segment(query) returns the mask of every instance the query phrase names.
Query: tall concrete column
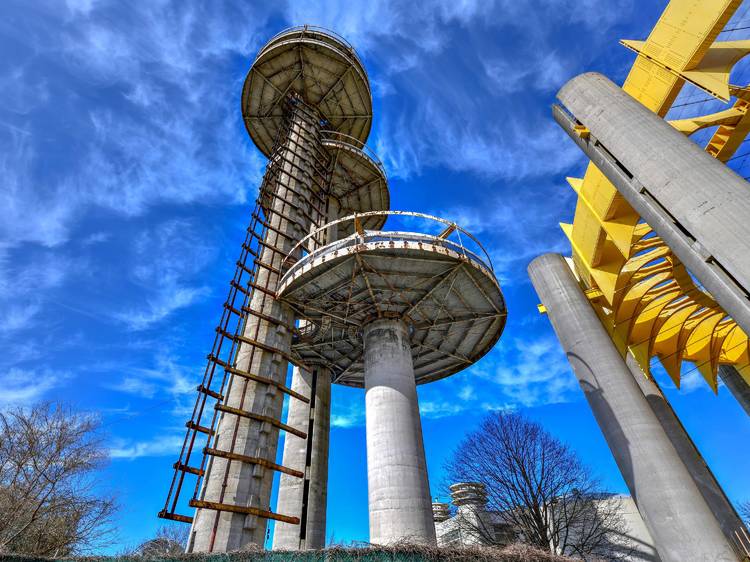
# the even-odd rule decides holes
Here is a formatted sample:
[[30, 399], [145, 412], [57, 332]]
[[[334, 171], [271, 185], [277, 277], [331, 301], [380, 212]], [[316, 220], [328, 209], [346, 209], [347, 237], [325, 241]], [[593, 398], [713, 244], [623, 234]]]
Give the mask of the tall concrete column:
[[426, 544], [436, 544], [435, 531], [413, 365], [407, 325], [400, 319], [380, 318], [364, 326], [364, 371], [366, 394], [366, 428], [370, 543], [387, 544], [402, 541]]
[[750, 186], [748, 182], [602, 75], [595, 73], [585, 73], [570, 80], [558, 93], [558, 97], [570, 113], [590, 131], [590, 135], [578, 135], [574, 129], [574, 120], [557, 105], [553, 111], [554, 117], [630, 204], [746, 333], [750, 333]]
[[[280, 480], [277, 504], [277, 513], [302, 514], [305, 481], [309, 488], [306, 506], [306, 523], [299, 525], [292, 525], [281, 522], [275, 524], [272, 549], [277, 550], [320, 549], [325, 547], [329, 443], [330, 435], [330, 409], [331, 379], [329, 370], [321, 368], [317, 370], [314, 385], [312, 372], [295, 367], [292, 374], [291, 388], [305, 396], [315, 396], [314, 404], [308, 405], [293, 399], [289, 402], [287, 424], [306, 432], [311, 412], [314, 423], [310, 454], [311, 458], [307, 459], [308, 450], [306, 441], [293, 435], [286, 435], [282, 465], [306, 473], [307, 461], [311, 462], [309, 474], [305, 480], [282, 474]], [[338, 219], [340, 206], [337, 199], [329, 196], [326, 220], [330, 222]], [[338, 223], [329, 227], [325, 233], [325, 242], [330, 243], [338, 240]], [[311, 224], [311, 232], [321, 225]]]
[[[328, 202], [328, 214], [327, 219], [329, 222], [334, 221], [340, 217], [340, 205], [338, 200], [332, 197], [329, 197]], [[339, 237], [338, 232], [339, 224], [335, 224], [328, 227], [326, 234], [326, 243], [331, 243], [337, 241]]]
[[[306, 478], [302, 479], [285, 474], [281, 474], [276, 512], [294, 514], [302, 517], [304, 511], [305, 519], [299, 526], [277, 522], [274, 529], [273, 550], [321, 549], [325, 547], [330, 418], [331, 377], [329, 369], [316, 367], [314, 372], [294, 367], [291, 389], [312, 399], [310, 405], [291, 398], [289, 405], [287, 424], [307, 433], [312, 419], [312, 434], [308, 451], [308, 441], [290, 434], [285, 435], [282, 465], [306, 473]], [[304, 497], [306, 485], [308, 489], [306, 502]]]
[[648, 529], [663, 562], [706, 561], [736, 561], [737, 557], [705, 500], [664, 429], [587, 299], [564, 259], [557, 254], [548, 254], [535, 259], [528, 268], [532, 283], [546, 308], [554, 329]]
[[633, 356], [629, 353], [626, 357], [626, 363], [638, 385], [669, 439], [715, 517], [729, 543], [734, 543], [737, 532], [745, 528], [742, 521], [679, 419], [654, 379], [647, 378]]
[[720, 365], [718, 371], [719, 376], [734, 397], [749, 416], [750, 414], [750, 386], [745, 380], [735, 367], [728, 365]]
[[[319, 148], [320, 118], [299, 104], [292, 112], [287, 136], [274, 153], [281, 163], [279, 173], [273, 181], [267, 220], [270, 224], [258, 260], [268, 267], [259, 267], [253, 282], [267, 291], [253, 291], [248, 308], [258, 313], [249, 315], [243, 328], [243, 336], [259, 342], [260, 346], [242, 343], [236, 353], [235, 365], [238, 370], [259, 374], [284, 382], [287, 375], [287, 360], [268, 349], [277, 349], [287, 355], [291, 352], [293, 315], [288, 306], [268, 295], [277, 289], [282, 261], [309, 228], [309, 216], [315, 172], [312, 156]], [[213, 457], [208, 465], [199, 500], [269, 510], [273, 472], [260, 465]], [[250, 514], [201, 508], [196, 511], [187, 552], [223, 552], [243, 549], [253, 544], [263, 545], [266, 533], [266, 519]], [[245, 456], [275, 459], [279, 430], [273, 425], [223, 411], [217, 423], [216, 436], [212, 446], [221, 451], [237, 453]], [[234, 376], [225, 392], [224, 404], [229, 407], [264, 415], [277, 420], [281, 418], [283, 399], [281, 392], [274, 386]]]

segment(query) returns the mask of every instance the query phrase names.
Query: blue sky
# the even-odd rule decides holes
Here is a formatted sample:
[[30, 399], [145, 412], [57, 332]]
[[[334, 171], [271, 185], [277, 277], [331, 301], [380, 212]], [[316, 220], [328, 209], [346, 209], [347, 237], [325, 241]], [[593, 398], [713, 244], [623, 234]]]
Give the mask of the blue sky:
[[[382, 159], [389, 176], [393, 208], [426, 212], [454, 220], [479, 237], [490, 251], [509, 305], [508, 325], [497, 347], [470, 370], [419, 389], [433, 493], [438, 494], [443, 462], [464, 434], [488, 411], [510, 407], [521, 409], [567, 442], [589, 463], [613, 492], [626, 489], [563, 356], [526, 277], [526, 264], [541, 252], [567, 250], [558, 222], [571, 221], [575, 200], [563, 177], [581, 174], [586, 161], [549, 117], [555, 91], [569, 78], [585, 70], [599, 70], [621, 83], [634, 56], [616, 42], [621, 38], [644, 39], [667, 2], [571, 0], [442, 0], [431, 2], [366, 1], [192, 3], [158, 0], [124, 3], [105, 0], [5, 1], [0, 9], [0, 297], [0, 404], [4, 407], [47, 399], [69, 401], [81, 409], [101, 412], [113, 455], [101, 485], [116, 492], [121, 502], [119, 547], [148, 537], [160, 523], [154, 516], [161, 506], [198, 383], [265, 162], [246, 135], [239, 110], [240, 88], [256, 51], [272, 34], [291, 25], [309, 23], [332, 28], [352, 41], [367, 66], [374, 97], [374, 124], [369, 143]], [[750, 423], [723, 387], [716, 398], [693, 372], [678, 393], [664, 377], [659, 378], [678, 413], [733, 501], [750, 498], [750, 483], [744, 478]], [[338, 540], [367, 540], [364, 396], [361, 390], [334, 388], [331, 444], [328, 533]], [[682, 117], [699, 113], [706, 95], [686, 89], [681, 99], [702, 101], [679, 109]], [[734, 20], [744, 19], [745, 5]]]

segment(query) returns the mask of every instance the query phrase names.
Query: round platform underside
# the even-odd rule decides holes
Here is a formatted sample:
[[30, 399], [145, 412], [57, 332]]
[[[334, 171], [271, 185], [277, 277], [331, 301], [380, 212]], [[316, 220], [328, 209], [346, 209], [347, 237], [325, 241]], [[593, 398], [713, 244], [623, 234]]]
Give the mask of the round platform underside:
[[279, 43], [293, 39], [308, 38], [320, 41], [328, 44], [334, 48], [340, 50], [359, 63], [362, 68], [364, 68], [355, 50], [347, 40], [330, 30], [313, 26], [299, 26], [284, 30], [271, 38], [261, 50], [259, 56], [265, 51]]
[[[385, 174], [381, 166], [360, 149], [340, 140], [324, 140], [323, 144], [330, 154], [333, 164], [330, 188], [331, 195], [338, 199], [340, 207], [338, 215], [342, 217], [357, 213], [388, 210], [390, 206], [389, 190]], [[387, 215], [376, 215], [362, 218], [363, 228], [375, 230], [382, 228], [387, 218]], [[354, 223], [350, 221], [340, 225], [339, 236], [343, 238], [354, 233]]]
[[285, 97], [292, 92], [298, 93], [308, 105], [316, 108], [328, 122], [324, 127], [346, 134], [364, 143], [369, 135], [372, 119], [372, 99], [366, 74], [357, 57], [348, 54], [352, 49], [330, 36], [323, 40], [320, 33], [312, 36], [299, 33], [295, 34], [285, 34], [273, 40], [261, 50], [246, 78], [242, 95], [242, 111], [248, 133], [258, 148], [266, 155], [270, 155], [279, 130], [282, 125]]
[[403, 318], [410, 326], [416, 384], [434, 381], [467, 368], [491, 349], [502, 333], [507, 315], [502, 293], [492, 273], [479, 261], [465, 257], [447, 245], [438, 245], [434, 237], [411, 233], [367, 232], [364, 243], [359, 243], [355, 236], [324, 247], [295, 264], [282, 279], [278, 297], [290, 304], [300, 316], [314, 323], [293, 343], [293, 355], [306, 364], [322, 363], [331, 368], [334, 383], [363, 388], [362, 341], [361, 330], [363, 325], [380, 315]]

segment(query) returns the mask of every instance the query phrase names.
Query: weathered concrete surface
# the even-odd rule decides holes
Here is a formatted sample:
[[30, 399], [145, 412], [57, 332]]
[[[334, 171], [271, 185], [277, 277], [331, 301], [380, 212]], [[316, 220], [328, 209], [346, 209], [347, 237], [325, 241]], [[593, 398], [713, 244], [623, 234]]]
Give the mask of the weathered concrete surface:
[[547, 254], [534, 259], [528, 269], [531, 280], [548, 313], [554, 329], [648, 529], [655, 542], [662, 562], [703, 561], [736, 561], [737, 557], [701, 493], [658, 419], [587, 299], [563, 258], [555, 254]]
[[[314, 422], [313, 428], [307, 514], [303, 540], [301, 526], [275, 522], [272, 549], [277, 550], [321, 549], [325, 547], [330, 418], [331, 373], [328, 369], [318, 368], [314, 388], [312, 372], [295, 366], [292, 375], [291, 388], [304, 396], [316, 397], [310, 405], [294, 399], [289, 401], [287, 424], [307, 433], [311, 411]], [[283, 473], [280, 478], [277, 505], [277, 512], [287, 514], [302, 514], [304, 480]], [[282, 465], [305, 473], [307, 454], [307, 441], [289, 433], [285, 438]], [[340, 206], [338, 200], [329, 196], [327, 201], [326, 222], [335, 221], [339, 216]], [[325, 234], [326, 244], [338, 240], [338, 224], [330, 225]], [[318, 247], [313, 237], [310, 241], [313, 250]], [[317, 229], [320, 225], [310, 224], [311, 232]], [[302, 320], [300, 327], [307, 323]]]
[[370, 542], [376, 544], [391, 544], [402, 540], [434, 545], [436, 541], [427, 471], [408, 328], [402, 320], [381, 318], [364, 326], [364, 371], [366, 394], [366, 425]]
[[750, 414], [750, 386], [735, 368], [729, 365], [720, 365], [718, 371], [719, 376], [734, 397], [749, 416]]
[[[254, 283], [275, 291], [278, 284], [278, 271], [285, 256], [309, 229], [309, 219], [303, 212], [309, 209], [314, 171], [309, 158], [319, 144], [318, 135], [319, 119], [300, 108], [293, 114], [291, 129], [279, 155], [283, 157], [282, 170], [275, 183], [268, 221], [270, 225], [259, 260], [274, 269], [260, 267]], [[269, 509], [273, 472], [258, 465], [210, 457], [200, 496], [200, 500]], [[225, 552], [264, 544], [267, 520], [252, 515], [197, 509], [187, 552]], [[275, 459], [279, 431], [271, 425], [224, 412], [218, 420], [215, 447], [220, 450], [269, 459]], [[293, 325], [293, 315], [288, 306], [272, 298], [262, 291], [254, 291], [249, 304], [250, 308], [278, 320], [278, 325], [256, 316], [249, 316], [244, 331], [245, 336], [288, 354], [291, 350], [292, 334], [287, 327]], [[225, 392], [225, 405], [280, 419], [283, 400], [281, 393], [273, 386], [235, 377]], [[274, 378], [280, 382], [286, 381], [287, 363], [280, 355], [242, 344], [236, 360], [236, 368]]]
[[750, 186], [748, 182], [634, 99], [602, 74], [586, 73], [573, 78], [558, 92], [558, 97], [565, 106], [627, 169], [643, 186], [700, 244], [714, 258], [750, 293]]
[[736, 532], [745, 528], [743, 523], [707, 464], [659, 387], [655, 380], [647, 378], [632, 355], [628, 354], [626, 358], [626, 363], [634, 378], [679, 456], [715, 517], [725, 536], [730, 543], [735, 543]]
[[[291, 434], [286, 434], [285, 438], [282, 464], [289, 468], [309, 473], [309, 486], [304, 537], [300, 537], [303, 526], [276, 522], [273, 537], [273, 550], [323, 549], [325, 545], [329, 445], [330, 431], [330, 407], [331, 385], [330, 370], [316, 367], [315, 378], [313, 372], [295, 367], [293, 371], [291, 389], [305, 396], [314, 397], [309, 405], [293, 398], [289, 401], [287, 424], [307, 433], [311, 415], [313, 422], [309, 468], [307, 464], [307, 441]], [[276, 512], [301, 516], [303, 504], [304, 479], [281, 473]]]

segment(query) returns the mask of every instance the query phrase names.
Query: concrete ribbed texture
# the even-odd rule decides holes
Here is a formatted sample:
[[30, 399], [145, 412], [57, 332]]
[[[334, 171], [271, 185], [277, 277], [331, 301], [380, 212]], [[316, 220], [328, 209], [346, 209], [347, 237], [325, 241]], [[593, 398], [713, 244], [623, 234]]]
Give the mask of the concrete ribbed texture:
[[[300, 537], [302, 526], [276, 522], [273, 537], [273, 549], [320, 549], [325, 546], [330, 417], [331, 378], [329, 369], [316, 368], [315, 387], [313, 392], [313, 372], [295, 367], [292, 376], [292, 389], [304, 396], [316, 396], [310, 405], [292, 398], [289, 403], [287, 424], [307, 433], [311, 406], [313, 411], [313, 427], [309, 473], [310, 479], [304, 540]], [[304, 480], [283, 473], [280, 478], [277, 513], [302, 515]], [[308, 441], [287, 433], [285, 439], [282, 465], [305, 473]]]
[[750, 414], [750, 386], [740, 374], [735, 367], [728, 365], [719, 365], [718, 374], [720, 378], [737, 401], [749, 416]]
[[[319, 121], [298, 108], [292, 116], [290, 131], [280, 153], [284, 161], [271, 202], [272, 213], [267, 219], [271, 226], [266, 235], [265, 243], [280, 250], [276, 252], [264, 245], [258, 259], [276, 270], [280, 269], [283, 258], [306, 232], [299, 227], [309, 220], [282, 200], [294, 201], [302, 210], [311, 206], [304, 196], [311, 193], [313, 172], [306, 155], [313, 152], [318, 137]], [[200, 496], [201, 500], [269, 509], [273, 472], [260, 466], [211, 456]], [[195, 515], [188, 552], [225, 552], [264, 544], [267, 520], [253, 515], [198, 509]], [[223, 413], [218, 421], [215, 449], [275, 460], [279, 430], [268, 424]], [[291, 349], [292, 333], [285, 327], [293, 324], [293, 315], [288, 307], [260, 291], [254, 291], [249, 304], [250, 308], [280, 321], [280, 326], [250, 315], [243, 332], [246, 336], [289, 354]], [[225, 394], [225, 405], [281, 419], [283, 396], [275, 387], [235, 377]], [[286, 380], [287, 362], [278, 355], [255, 348], [254, 357], [250, 358], [251, 346], [241, 345], [236, 360], [236, 368], [270, 377], [282, 382]], [[272, 270], [260, 267], [254, 282], [274, 292], [278, 284], [278, 274]]]
[[745, 528], [743, 523], [710, 469], [656, 382], [646, 377], [634, 357], [629, 353], [626, 358], [626, 364], [633, 375], [635, 380], [679, 456], [718, 522], [725, 536], [731, 542], [735, 541], [736, 533]]
[[404, 540], [416, 543], [436, 544], [431, 501], [408, 329], [405, 323], [398, 319], [377, 319], [364, 326], [364, 373], [366, 392], [366, 426], [370, 543], [387, 544]]
[[624, 361], [597, 316], [563, 258], [555, 254], [548, 254], [533, 260], [528, 269], [531, 280], [547, 312], [554, 329], [634, 500], [653, 539], [663, 562], [706, 561], [736, 561], [737, 557], [693, 479]]

